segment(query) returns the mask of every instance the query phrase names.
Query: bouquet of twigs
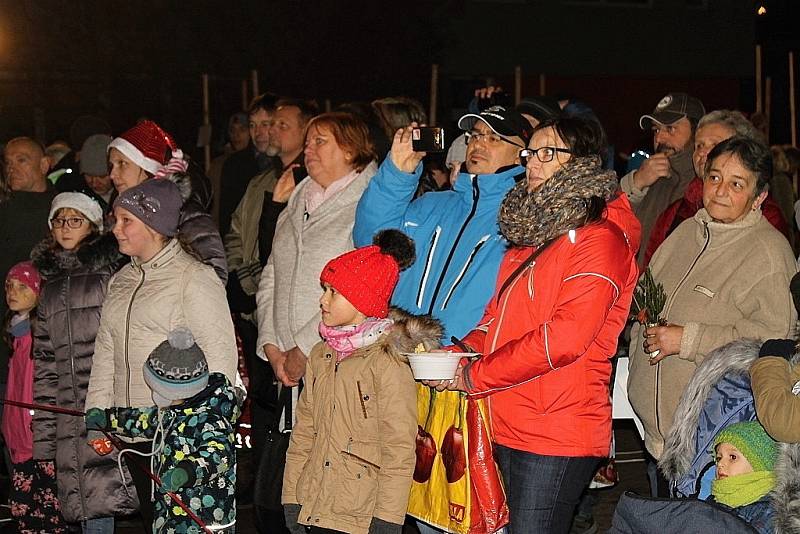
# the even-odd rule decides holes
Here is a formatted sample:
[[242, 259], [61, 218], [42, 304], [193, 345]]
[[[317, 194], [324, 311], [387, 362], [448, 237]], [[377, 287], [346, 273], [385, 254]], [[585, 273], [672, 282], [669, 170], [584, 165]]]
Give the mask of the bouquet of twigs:
[[656, 282], [653, 277], [650, 268], [648, 267], [638, 282], [634, 292], [633, 299], [632, 314], [636, 321], [646, 326], [665, 325], [666, 321], [660, 317], [664, 308], [666, 301], [666, 294], [662, 284]]

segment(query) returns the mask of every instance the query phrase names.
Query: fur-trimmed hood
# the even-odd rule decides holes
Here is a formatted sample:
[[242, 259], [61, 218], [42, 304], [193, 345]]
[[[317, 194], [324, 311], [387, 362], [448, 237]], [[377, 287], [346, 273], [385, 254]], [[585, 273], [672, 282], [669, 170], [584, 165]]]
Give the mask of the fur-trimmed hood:
[[119, 253], [117, 241], [113, 235], [109, 232], [97, 236], [90, 241], [82, 244], [76, 251], [56, 250], [52, 248], [54, 238], [48, 237], [35, 246], [31, 253], [31, 259], [44, 279], [50, 279], [75, 269], [84, 268], [91, 273], [112, 265], [116, 271], [124, 260], [123, 256]]
[[[725, 376], [731, 374], [749, 378], [750, 365], [758, 358], [762, 341], [750, 339], [739, 339], [710, 352], [697, 369], [681, 397], [674, 419], [673, 427], [666, 439], [664, 452], [657, 465], [669, 480], [676, 481], [688, 473], [696, 453], [695, 446], [700, 415], [714, 386]], [[775, 514], [776, 533], [800, 533], [800, 443], [780, 443], [779, 456], [775, 467], [776, 485], [770, 495]], [[792, 366], [800, 364], [800, 354], [796, 354], [791, 361]]]
[[388, 334], [378, 341], [386, 346], [392, 346], [399, 352], [412, 352], [421, 342], [427, 351], [441, 347], [440, 340], [443, 334], [443, 327], [439, 321], [428, 315], [413, 315], [399, 308], [391, 307], [388, 317], [394, 321], [394, 325]]

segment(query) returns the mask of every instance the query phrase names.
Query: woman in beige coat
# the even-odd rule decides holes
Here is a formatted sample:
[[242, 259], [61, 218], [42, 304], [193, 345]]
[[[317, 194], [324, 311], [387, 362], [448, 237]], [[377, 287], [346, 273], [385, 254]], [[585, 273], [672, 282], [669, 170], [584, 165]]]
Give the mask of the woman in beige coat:
[[762, 144], [742, 137], [734, 137], [717, 145], [708, 155], [703, 186], [703, 205], [694, 218], [683, 222], [657, 250], [649, 264], [655, 281], [663, 285], [667, 298], [661, 317], [669, 324], [645, 328], [637, 323], [631, 331], [630, 360], [628, 390], [631, 403], [644, 425], [646, 449], [657, 460], [663, 452], [664, 438], [671, 427], [678, 402], [685, 387], [699, 365], [710, 351], [739, 338], [784, 338], [792, 335], [796, 318], [788, 287], [796, 268], [791, 248], [785, 238], [764, 219], [759, 208], [767, 194], [766, 187], [771, 174], [771, 156], [768, 148]]
[[[85, 408], [134, 407], [148, 407], [154, 404], [142, 372], [143, 364], [151, 352], [168, 337], [169, 332], [180, 326], [186, 327], [195, 334], [196, 342], [206, 355], [210, 372], [224, 373], [232, 383], [237, 383], [237, 353], [232, 322], [228, 309], [223, 285], [213, 268], [203, 263], [184, 250], [176, 238], [182, 201], [178, 187], [168, 180], [151, 179], [122, 192], [114, 203], [115, 225], [113, 231], [119, 244], [120, 252], [131, 257], [131, 262], [111, 278], [102, 310]], [[149, 498], [150, 480], [138, 469], [131, 469], [146, 523], [152, 519], [152, 502]], [[151, 442], [132, 443], [130, 447], [146, 453], [151, 449]]]

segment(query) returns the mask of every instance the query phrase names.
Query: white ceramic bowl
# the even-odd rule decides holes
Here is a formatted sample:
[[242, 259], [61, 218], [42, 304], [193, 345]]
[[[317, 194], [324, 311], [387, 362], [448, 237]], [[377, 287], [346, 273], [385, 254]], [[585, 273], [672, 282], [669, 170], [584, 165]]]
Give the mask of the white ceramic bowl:
[[454, 378], [459, 361], [464, 357], [473, 357], [478, 355], [478, 353], [448, 352], [434, 353], [404, 353], [408, 358], [412, 371], [413, 375], [416, 380], [448, 380]]

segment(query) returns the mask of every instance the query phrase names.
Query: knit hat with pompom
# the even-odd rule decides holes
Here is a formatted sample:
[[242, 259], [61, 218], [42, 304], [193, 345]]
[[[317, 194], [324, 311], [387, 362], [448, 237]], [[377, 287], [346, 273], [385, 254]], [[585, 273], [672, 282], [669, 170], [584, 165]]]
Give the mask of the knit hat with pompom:
[[399, 272], [412, 264], [415, 259], [415, 248], [413, 240], [399, 230], [389, 229], [381, 231], [374, 236], [373, 245], [367, 246], [348, 252], [333, 259], [324, 267], [320, 276], [320, 282], [328, 284], [347, 299], [358, 311], [369, 317], [384, 318], [388, 315], [389, 302], [399, 277]]
[[196, 343], [190, 331], [182, 326], [170, 332], [167, 340], [163, 342], [154, 349], [144, 364], [143, 369], [144, 380], [151, 389], [153, 400], [158, 407], [168, 407], [174, 401], [188, 399], [205, 389], [208, 384], [209, 376], [208, 365], [204, 353]]

